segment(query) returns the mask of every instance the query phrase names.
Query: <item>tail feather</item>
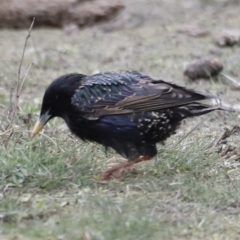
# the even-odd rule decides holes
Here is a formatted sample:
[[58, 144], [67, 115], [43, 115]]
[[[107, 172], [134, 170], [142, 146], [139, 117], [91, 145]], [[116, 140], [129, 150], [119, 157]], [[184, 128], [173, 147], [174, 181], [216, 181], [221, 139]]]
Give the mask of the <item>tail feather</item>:
[[221, 105], [211, 104], [205, 104], [197, 102], [194, 102], [187, 105], [183, 106], [182, 106], [178, 108], [178, 111], [182, 117], [182, 118], [193, 117], [203, 115], [211, 112], [217, 110], [224, 110], [231, 111], [230, 109], [226, 109], [220, 106]]
[[194, 116], [198, 116], [206, 114], [216, 110], [225, 110], [218, 106], [211, 106], [206, 104], [198, 103], [193, 103], [186, 106], [186, 107], [188, 111], [189, 115], [189, 117]]
[[206, 99], [201, 101], [191, 103], [185, 106], [188, 110], [190, 115], [195, 116], [203, 115], [216, 110], [231, 111], [236, 111], [236, 109], [233, 104], [233, 106], [224, 102], [219, 98], [215, 96], [211, 95], [206, 95]]

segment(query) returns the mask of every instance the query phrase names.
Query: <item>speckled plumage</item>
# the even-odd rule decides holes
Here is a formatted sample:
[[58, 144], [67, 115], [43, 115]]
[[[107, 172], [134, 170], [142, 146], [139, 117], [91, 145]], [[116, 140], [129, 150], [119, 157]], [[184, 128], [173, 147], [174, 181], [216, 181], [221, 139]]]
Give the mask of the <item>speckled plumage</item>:
[[45, 93], [42, 106], [41, 115], [47, 112], [51, 117], [62, 117], [66, 122], [71, 132], [83, 140], [93, 141], [103, 145], [107, 148], [111, 147], [130, 161], [134, 161], [142, 157], [150, 158], [157, 154], [156, 143], [162, 142], [174, 133], [184, 118], [200, 115], [216, 110], [216, 108], [196, 102], [213, 97], [211, 96], [196, 92], [177, 85], [154, 79], [135, 71], [117, 71], [94, 74], [90, 76], [79, 74], [70, 74], [62, 76], [55, 80], [48, 88]]

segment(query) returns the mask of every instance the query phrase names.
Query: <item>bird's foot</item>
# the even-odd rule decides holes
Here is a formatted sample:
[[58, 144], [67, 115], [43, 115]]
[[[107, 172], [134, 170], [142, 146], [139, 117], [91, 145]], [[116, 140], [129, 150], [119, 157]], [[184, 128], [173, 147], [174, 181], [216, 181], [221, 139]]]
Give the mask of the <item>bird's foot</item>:
[[108, 168], [103, 174], [102, 173], [101, 180], [106, 180], [115, 178], [116, 179], [121, 178], [122, 174], [127, 171], [130, 170], [129, 167], [125, 166], [125, 164], [128, 165], [128, 161], [127, 163], [126, 160], [127, 159], [116, 157], [115, 156], [107, 160], [107, 164]]
[[144, 161], [150, 160], [153, 157], [140, 156], [140, 157], [134, 160], [122, 162], [113, 166], [105, 171], [102, 175], [101, 178], [101, 180], [108, 180], [114, 178], [119, 179], [117, 178], [121, 178], [123, 172], [125, 172], [130, 169], [128, 168], [134, 164]]
[[119, 179], [117, 178], [121, 178], [122, 174], [124, 171], [125, 170], [130, 166], [131, 166], [131, 163], [127, 161], [117, 164], [115, 164], [115, 165], [108, 169], [102, 174], [101, 179], [102, 180], [108, 180], [114, 178]]

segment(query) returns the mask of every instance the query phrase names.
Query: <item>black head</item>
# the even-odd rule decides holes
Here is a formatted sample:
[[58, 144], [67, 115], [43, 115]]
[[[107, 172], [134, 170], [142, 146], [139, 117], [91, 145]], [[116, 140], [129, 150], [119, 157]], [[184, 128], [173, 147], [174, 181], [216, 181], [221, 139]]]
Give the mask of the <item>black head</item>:
[[71, 107], [71, 99], [76, 90], [81, 84], [84, 75], [78, 74], [68, 74], [60, 77], [56, 79], [50, 84], [46, 90], [43, 98], [40, 116], [39, 120], [36, 124], [34, 128], [32, 133], [32, 137], [34, 137], [43, 127], [49, 120], [55, 117], [60, 117], [64, 118], [64, 117], [67, 113]]

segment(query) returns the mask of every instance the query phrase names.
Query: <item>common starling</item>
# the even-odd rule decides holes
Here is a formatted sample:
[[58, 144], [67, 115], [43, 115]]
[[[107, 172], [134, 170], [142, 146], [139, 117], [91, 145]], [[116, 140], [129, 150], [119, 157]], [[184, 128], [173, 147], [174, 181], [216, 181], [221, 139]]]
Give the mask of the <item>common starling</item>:
[[101, 179], [108, 179], [114, 177], [120, 177], [122, 170], [132, 165], [140, 162], [149, 160], [157, 154], [156, 143], [163, 142], [176, 131], [183, 119], [190, 117], [199, 116], [221, 108], [197, 102], [197, 101], [214, 98], [212, 95], [204, 94], [161, 80], [153, 79], [148, 76], [135, 71], [115, 71], [95, 74], [90, 76], [74, 73], [61, 76], [52, 82], [47, 88], [43, 98], [40, 117], [33, 130], [32, 137], [34, 137], [44, 126], [49, 120], [55, 117], [60, 117], [64, 119], [71, 132], [84, 141], [91, 141], [101, 144], [107, 148], [112, 148], [118, 153], [128, 160], [106, 170], [102, 175]]

